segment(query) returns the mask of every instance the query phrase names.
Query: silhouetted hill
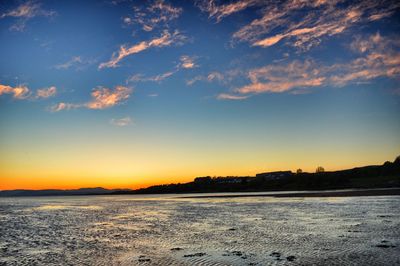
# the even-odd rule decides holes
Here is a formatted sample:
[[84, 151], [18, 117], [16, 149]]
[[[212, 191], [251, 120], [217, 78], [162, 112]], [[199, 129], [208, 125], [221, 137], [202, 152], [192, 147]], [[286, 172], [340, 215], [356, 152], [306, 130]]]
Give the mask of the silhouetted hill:
[[[101, 195], [114, 193], [119, 191], [121, 190], [111, 190], [100, 187], [95, 187], [97, 188], [84, 188], [68, 190], [46, 189], [48, 190], [8, 190], [0, 191], [0, 196], [7, 197], [31, 196], [61, 196], [84, 195]], [[124, 191], [129, 191], [125, 189], [124, 189]]]
[[[290, 171], [282, 171], [258, 174], [254, 177], [249, 176], [225, 177], [198, 177], [193, 182], [178, 184], [160, 185], [128, 192], [128, 194], [148, 194], [171, 193], [232, 192], [280, 191], [303, 190], [349, 189], [354, 188], [370, 189], [371, 188], [383, 188], [400, 187], [400, 156], [393, 162], [386, 162], [382, 165], [375, 165], [337, 171], [309, 173], [304, 172], [294, 173]], [[323, 168], [317, 170], [320, 172]]]

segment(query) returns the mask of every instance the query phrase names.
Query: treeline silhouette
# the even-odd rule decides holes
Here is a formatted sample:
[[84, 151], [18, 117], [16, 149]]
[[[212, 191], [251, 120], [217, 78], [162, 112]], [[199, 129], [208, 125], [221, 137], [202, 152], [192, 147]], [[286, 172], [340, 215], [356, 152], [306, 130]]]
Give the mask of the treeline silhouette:
[[[239, 192], [262, 191], [303, 190], [317, 190], [336, 189], [359, 188], [377, 188], [400, 187], [400, 155], [392, 162], [387, 161], [382, 165], [375, 165], [337, 171], [324, 171], [323, 167], [318, 167], [315, 173], [302, 172], [300, 168], [294, 173], [287, 171], [258, 174], [254, 176], [202, 177], [196, 178], [193, 182], [163, 185], [158, 185], [132, 191], [126, 191], [125, 194], [150, 194], [175, 193]], [[284, 173], [278, 177], [273, 173]], [[123, 194], [125, 193], [120, 190], [118, 194]]]

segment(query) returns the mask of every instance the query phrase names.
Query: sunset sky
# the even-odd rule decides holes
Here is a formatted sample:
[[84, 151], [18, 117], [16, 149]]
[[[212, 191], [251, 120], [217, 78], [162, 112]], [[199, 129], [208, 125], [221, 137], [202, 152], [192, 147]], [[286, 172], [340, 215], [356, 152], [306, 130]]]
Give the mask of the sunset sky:
[[109, 188], [138, 188], [155, 184], [190, 181], [197, 176], [253, 175], [257, 173], [276, 170], [293, 170], [313, 171], [321, 164], [327, 171], [392, 161], [400, 152], [400, 1], [340, 1], [335, 0], [291, 1], [242, 0], [230, 1], [126, 1], [122, 0], [76, 1], [38, 1], [0, 1], [0, 189], [15, 189], [72, 188], [102, 186]]

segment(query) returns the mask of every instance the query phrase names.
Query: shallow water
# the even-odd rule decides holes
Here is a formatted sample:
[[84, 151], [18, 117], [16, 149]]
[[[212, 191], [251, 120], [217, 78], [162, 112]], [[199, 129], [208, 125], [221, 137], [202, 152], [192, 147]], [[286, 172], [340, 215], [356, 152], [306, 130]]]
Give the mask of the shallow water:
[[183, 199], [172, 196], [149, 195], [145, 196], [92, 196], [72, 197], [0, 198], [0, 265], [400, 265], [400, 196], [379, 197], [301, 198], [250, 197], [246, 198], [211, 198]]

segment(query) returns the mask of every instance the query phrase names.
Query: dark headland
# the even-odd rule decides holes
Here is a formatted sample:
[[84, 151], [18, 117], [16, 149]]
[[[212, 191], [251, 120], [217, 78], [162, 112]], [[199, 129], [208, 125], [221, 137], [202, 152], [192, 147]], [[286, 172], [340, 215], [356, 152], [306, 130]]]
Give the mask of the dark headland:
[[[139, 194], [169, 194], [202, 193], [241, 192], [271, 192], [286, 191], [291, 193], [271, 193], [265, 194], [265, 196], [286, 197], [313, 197], [336, 196], [362, 196], [385, 195], [400, 195], [400, 155], [392, 162], [388, 161], [381, 165], [375, 165], [337, 171], [324, 171], [323, 167], [318, 167], [315, 173], [302, 172], [301, 168], [294, 173], [290, 171], [281, 171], [261, 173], [254, 176], [240, 176], [214, 177], [208, 176], [195, 178], [193, 182], [163, 185], [158, 185], [136, 190], [124, 189], [110, 190], [102, 188], [90, 188], [71, 190], [8, 190], [0, 191], [0, 197], [31, 196], [65, 196], [88, 195], [116, 195]], [[308, 191], [306, 192], [291, 192], [289, 191]], [[332, 190], [343, 190], [341, 191], [330, 191]], [[326, 191], [321, 192], [321, 190], [330, 190]], [[214, 197], [220, 197], [218, 194]]]

